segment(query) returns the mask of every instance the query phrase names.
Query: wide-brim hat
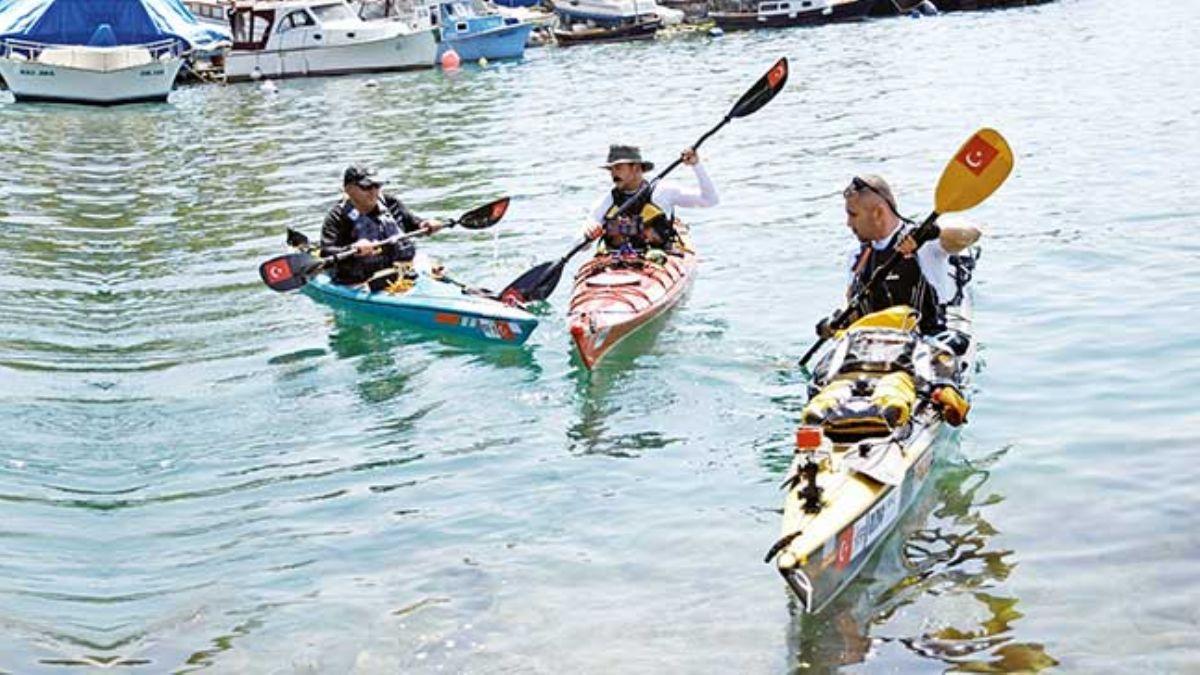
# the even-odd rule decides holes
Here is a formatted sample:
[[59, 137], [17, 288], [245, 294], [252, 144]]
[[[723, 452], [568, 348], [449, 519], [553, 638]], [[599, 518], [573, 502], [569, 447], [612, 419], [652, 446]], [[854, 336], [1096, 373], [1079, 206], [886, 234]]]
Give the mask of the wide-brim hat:
[[605, 164], [600, 167], [604, 169], [611, 169], [614, 165], [625, 163], [640, 164], [644, 171], [652, 170], [654, 166], [654, 162], [644, 161], [641, 156], [640, 150], [637, 146], [619, 145], [611, 145], [609, 149], [607, 160]]

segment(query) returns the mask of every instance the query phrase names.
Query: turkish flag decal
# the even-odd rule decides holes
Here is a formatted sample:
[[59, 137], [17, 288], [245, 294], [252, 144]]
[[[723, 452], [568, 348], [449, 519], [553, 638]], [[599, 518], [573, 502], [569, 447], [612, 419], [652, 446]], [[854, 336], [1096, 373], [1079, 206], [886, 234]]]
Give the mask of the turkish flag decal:
[[491, 219], [494, 221], [499, 221], [504, 215], [508, 207], [509, 203], [507, 199], [496, 202], [492, 207], [491, 212]]
[[768, 84], [771, 89], [775, 89], [781, 80], [786, 76], [787, 72], [786, 63], [780, 62], [768, 72], [767, 77]]
[[852, 525], [843, 530], [837, 537], [837, 546], [835, 564], [838, 569], [845, 569], [849, 564], [853, 558], [854, 530], [854, 526]]
[[288, 279], [292, 276], [292, 272], [289, 262], [285, 257], [267, 264], [265, 271], [268, 279], [276, 282]]
[[974, 135], [963, 147], [956, 159], [975, 175], [979, 176], [995, 158], [999, 154], [998, 150], [978, 135]]

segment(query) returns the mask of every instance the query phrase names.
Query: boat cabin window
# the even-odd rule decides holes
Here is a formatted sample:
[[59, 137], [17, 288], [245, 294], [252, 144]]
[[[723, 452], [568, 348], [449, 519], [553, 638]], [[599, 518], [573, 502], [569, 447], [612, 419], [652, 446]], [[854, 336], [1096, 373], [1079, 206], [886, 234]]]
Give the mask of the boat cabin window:
[[332, 22], [353, 21], [357, 18], [349, 7], [341, 3], [336, 4], [331, 4], [314, 6], [309, 8], [321, 24]]
[[297, 10], [288, 14], [281, 20], [279, 30], [282, 33], [294, 28], [303, 28], [317, 25], [315, 21], [305, 10]]
[[777, 3], [764, 3], [760, 5], [759, 10], [765, 12], [771, 11], [775, 11], [779, 8]]
[[261, 10], [255, 11], [248, 8], [232, 13], [230, 17], [231, 30], [235, 48], [263, 49], [267, 41], [274, 21], [274, 10]]
[[783, 10], [789, 9], [789, 3], [781, 3], [779, 6], [780, 9]]

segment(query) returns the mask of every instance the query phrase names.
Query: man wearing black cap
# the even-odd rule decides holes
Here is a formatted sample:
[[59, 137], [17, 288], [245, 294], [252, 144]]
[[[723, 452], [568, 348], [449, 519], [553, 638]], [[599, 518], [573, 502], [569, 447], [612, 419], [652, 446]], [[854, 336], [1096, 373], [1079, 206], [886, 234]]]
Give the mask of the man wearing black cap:
[[[606, 249], [612, 252], [624, 250], [644, 254], [649, 249], [665, 249], [672, 243], [674, 214], [675, 207], [714, 207], [719, 201], [715, 187], [692, 148], [686, 148], [681, 154], [682, 162], [692, 167], [700, 188], [699, 192], [688, 191], [670, 183], [659, 182], [653, 190], [639, 192], [647, 183], [643, 173], [653, 169], [654, 163], [642, 160], [639, 147], [625, 145], [611, 145], [609, 151], [607, 161], [602, 167], [610, 172], [614, 188], [597, 201], [583, 230], [584, 236], [591, 239], [603, 236]], [[618, 216], [614, 212], [634, 195], [638, 195], [636, 202]]]
[[392, 281], [390, 277], [372, 278], [377, 272], [411, 260], [415, 254], [415, 247], [410, 238], [382, 246], [378, 243], [403, 232], [423, 231], [429, 235], [442, 228], [443, 224], [436, 220], [423, 220], [412, 213], [396, 198], [381, 192], [382, 184], [373, 168], [357, 164], [347, 167], [343, 177], [344, 197], [330, 209], [323, 226], [321, 242], [322, 254], [327, 256], [331, 250], [352, 246], [356, 252], [355, 256], [339, 263], [333, 274], [336, 283], [349, 285], [369, 282], [373, 290], [379, 290]]

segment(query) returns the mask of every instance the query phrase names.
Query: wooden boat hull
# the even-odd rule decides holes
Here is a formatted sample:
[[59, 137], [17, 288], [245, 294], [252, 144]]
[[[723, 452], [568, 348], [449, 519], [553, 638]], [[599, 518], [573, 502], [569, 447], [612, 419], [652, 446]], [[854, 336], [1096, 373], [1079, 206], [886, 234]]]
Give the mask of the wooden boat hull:
[[591, 43], [622, 42], [654, 39], [657, 32], [662, 26], [661, 20], [656, 19], [612, 28], [598, 28], [576, 31], [557, 29], [552, 32], [559, 46], [570, 46]]

